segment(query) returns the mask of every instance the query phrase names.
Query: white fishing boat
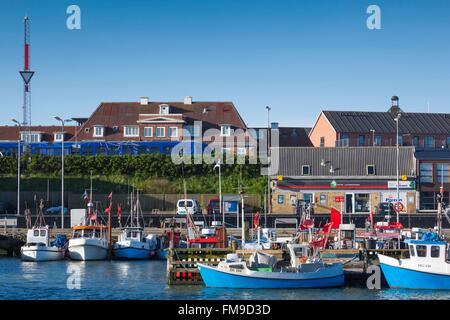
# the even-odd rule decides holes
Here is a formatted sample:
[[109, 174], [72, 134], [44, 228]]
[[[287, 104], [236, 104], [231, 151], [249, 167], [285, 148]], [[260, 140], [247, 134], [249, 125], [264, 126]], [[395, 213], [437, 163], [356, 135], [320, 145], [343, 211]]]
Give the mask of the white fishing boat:
[[107, 237], [107, 227], [100, 225], [77, 226], [73, 227], [73, 234], [68, 244], [68, 249], [69, 255], [72, 260], [80, 260], [84, 261], [89, 260], [105, 260], [108, 256], [109, 245]]
[[50, 244], [49, 233], [49, 229], [48, 225], [43, 227], [34, 227], [27, 231], [27, 243], [21, 249], [21, 259], [25, 261], [53, 261], [60, 260], [64, 259], [65, 255], [65, 248], [60, 246]]
[[27, 231], [27, 242], [21, 249], [21, 259], [25, 261], [52, 261], [65, 259], [65, 242], [61, 236], [54, 243], [50, 243], [49, 228], [45, 223], [42, 210], [44, 206], [41, 198], [37, 218], [34, 226]]

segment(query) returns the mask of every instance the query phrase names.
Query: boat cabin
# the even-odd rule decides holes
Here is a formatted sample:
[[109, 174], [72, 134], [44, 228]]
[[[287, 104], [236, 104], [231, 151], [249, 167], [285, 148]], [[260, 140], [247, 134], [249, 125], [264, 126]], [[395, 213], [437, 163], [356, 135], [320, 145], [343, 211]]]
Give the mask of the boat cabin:
[[287, 244], [287, 247], [289, 251], [290, 256], [291, 264], [292, 267], [297, 268], [301, 263], [306, 262], [307, 259], [310, 253], [310, 249], [309, 244]]
[[124, 228], [118, 238], [118, 241], [124, 241], [129, 240], [141, 242], [143, 238], [143, 228], [139, 227], [126, 227], [128, 228]]
[[37, 245], [42, 244], [46, 246], [49, 246], [49, 233], [48, 226], [44, 226], [46, 227], [34, 227], [31, 229], [27, 231], [27, 244], [30, 245], [30, 244]]
[[443, 262], [449, 260], [448, 243], [443, 241], [429, 241], [408, 239], [404, 242], [408, 244], [410, 257], [411, 260], [422, 261], [436, 261]]
[[73, 233], [72, 237], [73, 239], [80, 238], [102, 238], [104, 237], [106, 233], [103, 229], [105, 229], [104, 227], [100, 226], [75, 226], [73, 229]]

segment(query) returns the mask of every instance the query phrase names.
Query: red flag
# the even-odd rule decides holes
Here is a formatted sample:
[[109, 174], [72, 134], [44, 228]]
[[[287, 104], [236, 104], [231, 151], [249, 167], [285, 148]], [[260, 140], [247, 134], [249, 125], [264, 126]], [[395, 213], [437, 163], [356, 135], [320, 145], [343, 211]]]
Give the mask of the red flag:
[[373, 211], [371, 211], [368, 218], [368, 221], [372, 222], [373, 220]]
[[108, 195], [108, 199], [110, 199], [111, 201], [113, 194], [112, 192]]
[[118, 205], [117, 212], [118, 217], [120, 218], [122, 215], [122, 206], [120, 205]]
[[112, 207], [112, 205], [109, 206], [109, 207], [105, 209], [105, 213], [111, 213]]
[[337, 210], [335, 208], [331, 208], [331, 218], [330, 220], [332, 224], [332, 228], [337, 229], [339, 228], [341, 221], [341, 213]]
[[97, 219], [97, 212], [96, 212], [92, 214], [89, 219], [92, 221], [96, 221]]
[[333, 224], [334, 223], [327, 223], [327, 225], [326, 223], [321, 231], [322, 234], [327, 235], [329, 234], [332, 228]]
[[254, 228], [258, 228], [260, 219], [260, 217], [259, 213], [256, 213], [254, 216], [253, 222], [254, 224]]

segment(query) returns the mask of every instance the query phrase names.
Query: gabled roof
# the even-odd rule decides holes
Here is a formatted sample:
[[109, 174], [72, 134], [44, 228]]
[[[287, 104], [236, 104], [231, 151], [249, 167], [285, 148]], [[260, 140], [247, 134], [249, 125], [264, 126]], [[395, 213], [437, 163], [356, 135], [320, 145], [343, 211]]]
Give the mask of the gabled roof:
[[[203, 121], [203, 129], [216, 128], [222, 124], [230, 124], [232, 127], [246, 129], [245, 124], [232, 102], [197, 102], [193, 101], [192, 104], [185, 104], [182, 102], [153, 102], [143, 105], [138, 102], [107, 102], [101, 103], [88, 120], [83, 125], [80, 129], [78, 136], [79, 140], [92, 139], [92, 132], [86, 133], [84, 129], [100, 124], [106, 127], [104, 138], [108, 140], [123, 140], [122, 127], [126, 125], [136, 125], [140, 114], [160, 116], [164, 117], [165, 115], [159, 115], [159, 105], [166, 104], [170, 106], [170, 113], [178, 114], [182, 114], [187, 125], [192, 124], [196, 121]], [[114, 133], [112, 129], [107, 130], [117, 125], [121, 129]]]
[[[396, 147], [356, 147], [338, 148], [332, 147], [328, 148], [294, 147], [282, 147], [278, 148], [279, 156], [279, 170], [278, 174], [287, 177], [300, 177], [305, 179], [323, 177], [370, 177], [375, 179], [382, 177], [396, 177]], [[414, 176], [415, 167], [414, 154], [414, 147], [400, 147], [399, 151], [399, 163], [400, 175]], [[367, 176], [367, 165], [375, 165], [376, 176]], [[311, 166], [311, 175], [306, 176], [302, 174], [302, 165]], [[275, 155], [276, 150], [272, 149], [272, 155]], [[330, 172], [331, 166], [334, 171]]]
[[[389, 112], [366, 112], [344, 111], [322, 111], [337, 132], [370, 132], [371, 129], [374, 129], [376, 133], [396, 133], [395, 113]], [[412, 113], [406, 112], [401, 114], [399, 125], [399, 133], [424, 134], [444, 134], [450, 132], [450, 113]]]

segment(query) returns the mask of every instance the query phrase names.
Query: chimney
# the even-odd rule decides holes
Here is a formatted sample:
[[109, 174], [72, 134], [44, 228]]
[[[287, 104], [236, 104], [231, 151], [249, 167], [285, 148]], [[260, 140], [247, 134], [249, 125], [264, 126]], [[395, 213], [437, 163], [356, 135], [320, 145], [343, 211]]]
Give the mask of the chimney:
[[143, 105], [148, 105], [149, 103], [149, 98], [147, 97], [141, 97], [140, 100], [140, 104]]
[[186, 96], [184, 99], [184, 104], [189, 105], [193, 104], [192, 103], [192, 96]]

